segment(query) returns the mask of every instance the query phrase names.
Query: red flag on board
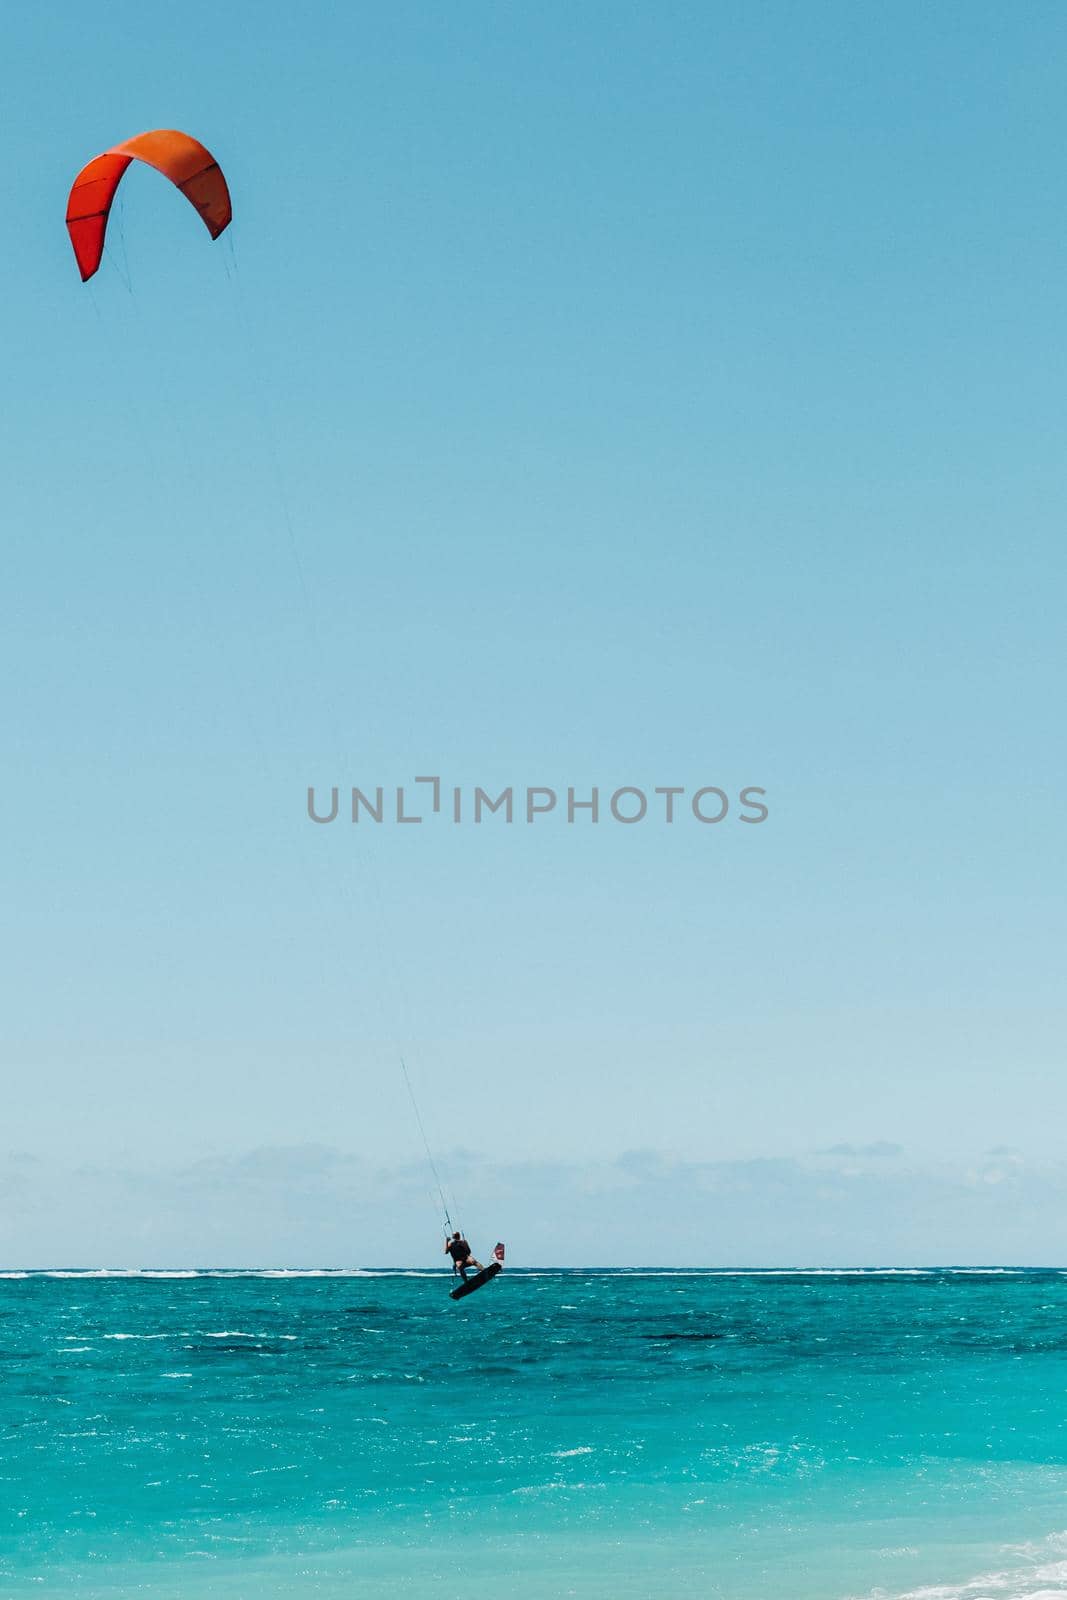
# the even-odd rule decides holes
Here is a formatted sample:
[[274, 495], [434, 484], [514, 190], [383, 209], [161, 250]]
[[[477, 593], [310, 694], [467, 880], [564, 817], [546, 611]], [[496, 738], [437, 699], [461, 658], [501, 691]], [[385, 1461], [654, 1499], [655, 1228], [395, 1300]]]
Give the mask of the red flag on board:
[[505, 1247], [502, 1242], [498, 1242], [495, 1246], [493, 1254], [496, 1261], [503, 1263], [505, 1258]]

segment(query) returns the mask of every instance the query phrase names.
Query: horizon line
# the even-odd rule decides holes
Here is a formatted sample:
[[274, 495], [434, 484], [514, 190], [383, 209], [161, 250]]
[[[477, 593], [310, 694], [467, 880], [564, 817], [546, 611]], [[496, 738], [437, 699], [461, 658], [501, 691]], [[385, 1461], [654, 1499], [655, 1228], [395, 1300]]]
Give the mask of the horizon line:
[[[898, 1262], [799, 1264], [795, 1263], [718, 1265], [687, 1263], [657, 1264], [541, 1264], [509, 1265], [504, 1270], [514, 1275], [537, 1273], [669, 1274], [678, 1273], [706, 1275], [841, 1274], [918, 1274], [942, 1272], [971, 1273], [1011, 1273], [1067, 1271], [1067, 1263], [985, 1262]], [[130, 1277], [147, 1276], [188, 1277], [211, 1275], [250, 1276], [338, 1276], [372, 1274], [453, 1276], [446, 1266], [419, 1264], [293, 1266], [286, 1263], [262, 1263], [254, 1265], [202, 1264], [195, 1266], [164, 1265], [120, 1266], [99, 1265], [87, 1266], [60, 1263], [44, 1266], [0, 1265], [0, 1278], [16, 1276], [57, 1275]]]

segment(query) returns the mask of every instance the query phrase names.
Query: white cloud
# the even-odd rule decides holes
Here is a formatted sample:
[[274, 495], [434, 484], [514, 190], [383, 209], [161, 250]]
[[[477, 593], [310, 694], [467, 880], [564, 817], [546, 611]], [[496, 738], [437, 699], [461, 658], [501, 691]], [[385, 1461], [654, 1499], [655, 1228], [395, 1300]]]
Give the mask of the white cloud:
[[880, 1140], [864, 1144], [840, 1143], [820, 1149], [817, 1154], [825, 1156], [838, 1156], [876, 1158], [892, 1158], [903, 1154], [903, 1146], [889, 1141]]
[[[912, 1263], [1052, 1263], [1067, 1255], [1067, 1166], [1028, 1166], [1016, 1156], [984, 1157], [969, 1167], [908, 1164], [896, 1147], [876, 1144], [834, 1148], [804, 1160], [771, 1156], [739, 1161], [688, 1162], [654, 1150], [629, 1150], [612, 1161], [584, 1165], [555, 1162], [487, 1163], [464, 1151], [451, 1152], [442, 1163], [448, 1189], [463, 1200], [457, 1218], [479, 1250], [504, 1237], [517, 1264], [810, 1265]], [[0, 1256], [6, 1266], [83, 1265], [378, 1265], [437, 1262], [442, 1221], [429, 1175], [419, 1166], [377, 1168], [363, 1157], [333, 1146], [300, 1144], [265, 1147], [159, 1170], [128, 1165], [67, 1170], [17, 1157], [0, 1162]]]

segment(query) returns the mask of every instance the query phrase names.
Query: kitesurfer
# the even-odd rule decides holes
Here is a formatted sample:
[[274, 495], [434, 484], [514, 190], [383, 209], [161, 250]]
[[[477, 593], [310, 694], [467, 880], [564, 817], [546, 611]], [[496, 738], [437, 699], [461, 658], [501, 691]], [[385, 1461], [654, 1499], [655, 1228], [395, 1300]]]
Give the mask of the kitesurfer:
[[453, 1273], [458, 1272], [463, 1280], [466, 1281], [467, 1268], [473, 1268], [482, 1271], [482, 1264], [473, 1257], [469, 1244], [458, 1231], [452, 1234], [451, 1238], [446, 1237], [443, 1251], [451, 1256], [453, 1264]]

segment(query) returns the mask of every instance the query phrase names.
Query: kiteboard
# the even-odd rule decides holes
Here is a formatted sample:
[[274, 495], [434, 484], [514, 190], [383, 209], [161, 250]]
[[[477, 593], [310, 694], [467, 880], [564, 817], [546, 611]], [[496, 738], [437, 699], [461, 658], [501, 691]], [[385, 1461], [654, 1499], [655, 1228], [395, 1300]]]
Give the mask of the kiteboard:
[[452, 1290], [449, 1296], [454, 1300], [458, 1300], [476, 1291], [497, 1276], [502, 1270], [502, 1264], [500, 1260], [495, 1260]]

